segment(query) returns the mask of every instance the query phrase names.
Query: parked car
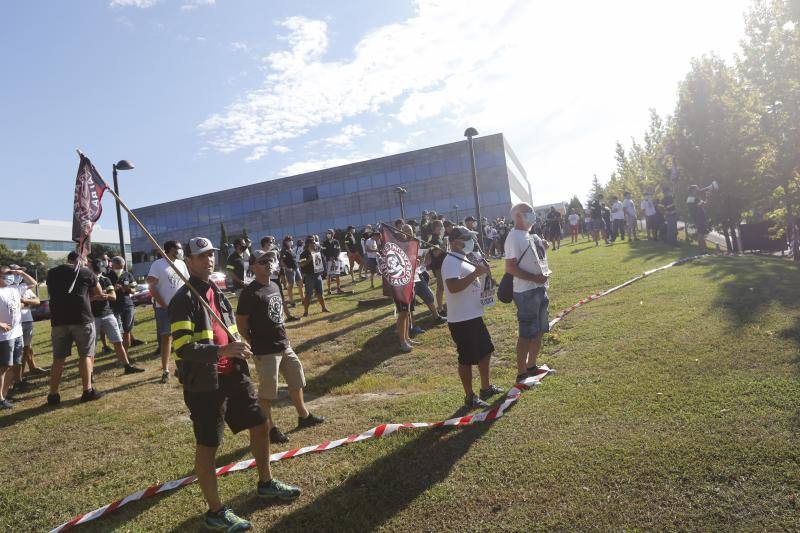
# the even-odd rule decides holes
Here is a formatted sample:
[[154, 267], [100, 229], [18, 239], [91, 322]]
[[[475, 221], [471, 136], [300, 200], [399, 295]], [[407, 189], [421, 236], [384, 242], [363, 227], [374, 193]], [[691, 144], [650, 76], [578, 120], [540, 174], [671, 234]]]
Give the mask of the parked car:
[[221, 272], [213, 272], [210, 276], [210, 280], [221, 290], [227, 290], [227, 282], [226, 275]]
[[135, 306], [144, 305], [150, 305], [152, 300], [148, 284], [140, 283], [137, 286], [137, 292], [132, 295], [132, 299]]
[[37, 321], [49, 319], [51, 315], [49, 303], [49, 299], [41, 300], [40, 305], [31, 308], [31, 314], [34, 320]]

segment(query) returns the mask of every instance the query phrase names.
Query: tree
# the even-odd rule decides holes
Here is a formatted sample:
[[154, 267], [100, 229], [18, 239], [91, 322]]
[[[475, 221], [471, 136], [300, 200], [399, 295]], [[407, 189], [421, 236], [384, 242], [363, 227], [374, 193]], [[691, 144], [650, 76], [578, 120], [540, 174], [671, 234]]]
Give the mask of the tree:
[[605, 190], [603, 186], [600, 183], [598, 179], [596, 173], [593, 177], [592, 184], [589, 194], [588, 201], [590, 202], [595, 199], [599, 195], [604, 194]]
[[105, 254], [109, 255], [110, 258], [119, 254], [119, 246], [109, 246], [104, 244], [98, 243], [91, 243], [91, 247], [90, 256], [94, 258], [98, 258]]
[[[738, 65], [745, 82], [757, 95], [761, 129], [767, 142], [759, 163], [765, 182], [765, 187], [772, 193], [767, 196], [767, 204], [772, 208], [768, 216], [778, 221], [784, 229], [791, 228], [800, 204], [800, 3], [795, 0], [774, 0], [768, 3], [758, 0], [746, 17], [745, 38], [742, 44], [743, 57]], [[796, 240], [793, 258], [800, 261]]]
[[220, 223], [220, 241], [219, 245], [220, 249], [226, 249], [228, 243], [228, 239], [224, 225], [224, 223]]
[[[758, 193], [756, 163], [760, 156], [758, 117], [754, 112], [755, 107], [753, 95], [737, 76], [735, 70], [718, 57], [711, 55], [693, 61], [691, 70], [681, 84], [675, 114], [674, 156], [681, 170], [680, 179], [675, 191], [676, 203], [684, 215], [688, 184], [706, 186], [715, 180], [720, 184], [721, 192], [710, 197], [706, 211], [711, 225], [721, 228], [726, 237], [737, 227], [753, 203], [753, 199]], [[734, 236], [733, 249], [737, 248]]]
[[577, 195], [574, 195], [570, 201], [568, 203], [568, 207], [570, 210], [574, 208], [575, 209], [580, 213], [582, 214], [584, 212], [584, 208]]

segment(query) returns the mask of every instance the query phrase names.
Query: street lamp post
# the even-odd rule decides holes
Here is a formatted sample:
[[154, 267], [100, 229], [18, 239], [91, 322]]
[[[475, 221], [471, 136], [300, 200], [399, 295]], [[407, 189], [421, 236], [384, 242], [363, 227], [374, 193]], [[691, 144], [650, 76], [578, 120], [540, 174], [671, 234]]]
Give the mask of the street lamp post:
[[478, 131], [472, 127], [470, 127], [465, 130], [464, 135], [467, 139], [471, 165], [475, 203], [476, 214], [478, 223], [478, 227], [479, 233], [478, 237], [481, 250], [484, 250], [484, 243], [483, 238], [484, 234], [483, 221], [481, 214], [480, 207], [478, 181], [475, 156], [473, 137], [478, 135]]
[[407, 192], [407, 190], [401, 186], [397, 186], [395, 190], [398, 194], [400, 204], [401, 218], [405, 221], [404, 201], [404, 197]]
[[455, 203], [452, 207], [455, 211], [455, 219], [456, 225], [460, 225], [459, 222], [459, 218], [458, 214], [459, 206], [456, 204]]
[[[125, 250], [125, 246], [121, 215], [121, 211], [119, 202], [116, 202], [116, 210], [120, 248], [120, 254], [123, 259], [125, 259], [126, 271], [128, 267]], [[119, 191], [117, 171], [120, 170], [124, 171], [133, 169], [135, 166], [126, 160], [120, 160], [119, 162], [113, 165], [113, 177], [114, 191], [118, 197], [119, 195]]]

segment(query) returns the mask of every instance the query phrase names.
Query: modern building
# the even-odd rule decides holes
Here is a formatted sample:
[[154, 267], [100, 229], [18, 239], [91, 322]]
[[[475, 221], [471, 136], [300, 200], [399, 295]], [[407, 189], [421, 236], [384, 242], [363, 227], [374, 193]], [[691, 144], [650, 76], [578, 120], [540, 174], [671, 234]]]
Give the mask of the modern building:
[[[38, 244], [47, 255], [51, 264], [63, 262], [70, 251], [76, 250], [76, 244], [72, 239], [72, 222], [52, 220], [37, 219], [25, 222], [14, 222], [0, 221], [0, 242], [14, 252], [25, 252], [29, 243]], [[92, 242], [101, 244], [115, 249], [119, 249], [119, 234], [117, 229], [111, 230], [104, 229], [96, 223], [92, 233]], [[130, 246], [130, 240], [127, 228], [123, 228], [126, 245], [126, 257], [129, 263], [131, 259]]]
[[[459, 220], [475, 212], [472, 174], [467, 142], [461, 141], [346, 165], [139, 208], [132, 210], [160, 244], [171, 238], [183, 242], [194, 236], [206, 236], [219, 245], [222, 223], [228, 236], [246, 233], [256, 243], [265, 235], [275, 235], [279, 241], [288, 234], [298, 237], [323, 233], [327, 228], [344, 229], [350, 224], [359, 228], [382, 221], [389, 222], [401, 216], [400, 201], [397, 187], [402, 186], [407, 192], [402, 196], [406, 218], [419, 218], [423, 210], [433, 210]], [[527, 174], [502, 133], [475, 138], [474, 142], [482, 215], [490, 218], [508, 214], [511, 206], [521, 201], [533, 202]], [[145, 275], [150, 263], [157, 258], [157, 253], [139, 227], [130, 222], [135, 275]]]

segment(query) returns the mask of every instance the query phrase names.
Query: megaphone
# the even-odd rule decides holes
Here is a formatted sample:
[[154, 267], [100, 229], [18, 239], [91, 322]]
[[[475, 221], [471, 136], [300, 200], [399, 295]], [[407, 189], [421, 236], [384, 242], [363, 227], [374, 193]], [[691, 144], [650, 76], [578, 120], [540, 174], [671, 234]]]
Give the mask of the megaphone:
[[711, 184], [703, 188], [699, 188], [699, 192], [709, 193], [707, 192], [716, 192], [719, 190], [719, 186], [717, 180], [713, 180]]

